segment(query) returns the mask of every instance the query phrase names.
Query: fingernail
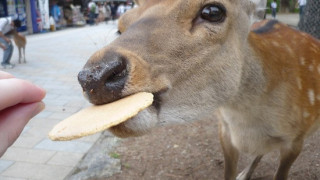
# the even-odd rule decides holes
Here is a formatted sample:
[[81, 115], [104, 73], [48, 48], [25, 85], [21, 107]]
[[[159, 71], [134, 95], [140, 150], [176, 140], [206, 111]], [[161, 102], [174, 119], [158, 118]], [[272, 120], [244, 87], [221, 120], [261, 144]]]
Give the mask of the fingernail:
[[47, 96], [46, 95], [46, 93], [47, 91], [43, 88], [38, 85], [35, 84], [36, 87], [40, 89], [43, 93], [43, 97]]
[[46, 90], [40, 86], [36, 84], [35, 85], [35, 86], [45, 92], [46, 92]]

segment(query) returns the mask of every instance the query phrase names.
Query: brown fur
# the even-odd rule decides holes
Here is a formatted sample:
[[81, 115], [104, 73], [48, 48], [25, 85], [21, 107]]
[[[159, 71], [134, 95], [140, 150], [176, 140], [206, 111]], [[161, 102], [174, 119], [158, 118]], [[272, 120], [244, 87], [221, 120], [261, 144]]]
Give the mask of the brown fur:
[[[283, 24], [271, 21], [254, 24], [250, 30], [253, 22], [257, 17], [257, 12], [265, 7], [266, 0], [205, 0], [138, 0], [140, 7], [129, 11], [119, 19], [119, 29], [122, 35], [111, 44], [95, 53], [89, 60], [79, 75], [79, 80], [90, 101], [96, 104], [103, 104], [140, 91], [154, 92], [156, 98], [154, 105], [140, 113], [135, 117], [109, 130], [118, 136], [123, 137], [142, 135], [157, 126], [174, 122], [183, 123], [212, 116], [215, 110], [220, 120], [220, 138], [225, 160], [225, 179], [249, 179], [264, 154], [274, 150], [280, 150], [280, 165], [273, 179], [280, 180], [287, 179], [289, 169], [301, 151], [304, 139], [320, 126], [320, 89], [319, 85], [320, 71], [320, 42], [308, 35], [294, 30]], [[219, 3], [226, 9], [226, 16], [223, 22], [207, 22], [199, 15], [203, 6]], [[237, 163], [240, 151], [254, 156], [252, 163], [237, 176]], [[116, 62], [122, 66], [115, 66]]]
[[15, 30], [12, 31], [13, 37], [13, 39], [15, 43], [18, 48], [19, 52], [19, 63], [21, 63], [22, 59], [22, 55], [23, 57], [23, 62], [26, 63], [25, 52], [26, 42], [27, 44], [26, 38], [25, 36]]

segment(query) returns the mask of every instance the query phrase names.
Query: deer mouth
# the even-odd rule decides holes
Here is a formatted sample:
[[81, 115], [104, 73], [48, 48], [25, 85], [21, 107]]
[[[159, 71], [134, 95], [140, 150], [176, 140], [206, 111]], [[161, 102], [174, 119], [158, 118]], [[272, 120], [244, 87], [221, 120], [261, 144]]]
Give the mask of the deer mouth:
[[[152, 93], [154, 97], [153, 102], [151, 106], [152, 107], [156, 110], [157, 114], [159, 114], [161, 109], [162, 101], [162, 95], [165, 94], [168, 89], [169, 88], [166, 88]], [[126, 97], [132, 95], [132, 94], [127, 95], [120, 98], [116, 99], [113, 101], [104, 102], [103, 100], [101, 101], [97, 101], [98, 98], [94, 98], [93, 100], [91, 95], [90, 97], [90, 93], [92, 92], [83, 91], [83, 95], [85, 98], [86, 99], [93, 104], [97, 105], [101, 105], [111, 103], [118, 100]], [[99, 98], [100, 100], [104, 98]]]
[[136, 136], [140, 136], [145, 134], [149, 132], [155, 127], [161, 124], [161, 123], [159, 119], [159, 115], [161, 110], [162, 102], [162, 96], [166, 91], [167, 90], [163, 90], [156, 92], [152, 93], [154, 96], [154, 100], [151, 106], [141, 111], [135, 116], [131, 118], [124, 122], [110, 128], [108, 129], [116, 136], [122, 138], [132, 137]]
[[163, 89], [157, 92], [153, 93], [154, 97], [154, 100], [152, 105], [156, 110], [159, 115], [160, 109], [161, 111], [162, 99], [162, 95], [165, 94], [168, 89], [166, 88], [167, 89]]

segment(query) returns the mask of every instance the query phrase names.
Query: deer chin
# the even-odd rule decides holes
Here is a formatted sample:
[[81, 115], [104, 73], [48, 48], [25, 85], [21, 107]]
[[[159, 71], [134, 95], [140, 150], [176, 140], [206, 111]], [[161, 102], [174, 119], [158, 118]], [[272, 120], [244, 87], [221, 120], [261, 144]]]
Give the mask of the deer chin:
[[139, 136], [143, 135], [151, 131], [154, 127], [158, 126], [159, 122], [158, 117], [158, 112], [157, 108], [153, 105], [138, 113], [137, 115], [130, 119], [118, 125], [109, 128], [109, 131], [118, 137], [123, 138]]
[[137, 115], [118, 125], [109, 128], [109, 131], [118, 137], [123, 138], [139, 136], [143, 135], [149, 132], [155, 127], [159, 126], [159, 115], [161, 108], [162, 103], [161, 96], [167, 89], [156, 92], [157, 93], [153, 93], [154, 97], [154, 100], [152, 105], [138, 113]]

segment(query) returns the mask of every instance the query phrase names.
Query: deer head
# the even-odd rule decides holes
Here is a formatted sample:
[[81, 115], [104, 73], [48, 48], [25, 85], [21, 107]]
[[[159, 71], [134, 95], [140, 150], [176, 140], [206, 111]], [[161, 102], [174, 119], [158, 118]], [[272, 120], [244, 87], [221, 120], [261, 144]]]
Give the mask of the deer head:
[[256, 16], [256, 6], [258, 10], [266, 6], [265, 0], [167, 0], [138, 0], [139, 7], [129, 11], [120, 18], [118, 27], [121, 34], [114, 42], [95, 53], [88, 61], [78, 76], [79, 81], [83, 88], [84, 93], [92, 104], [106, 104], [132, 94], [143, 91], [153, 93], [155, 97], [154, 105], [141, 112], [134, 118], [111, 129], [114, 134], [123, 137], [143, 134], [157, 125], [169, 122], [187, 122], [210, 116], [216, 108], [232, 100], [237, 94], [242, 81], [243, 67], [249, 51], [247, 38], [250, 31], [250, 27]]

